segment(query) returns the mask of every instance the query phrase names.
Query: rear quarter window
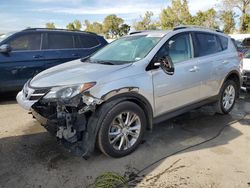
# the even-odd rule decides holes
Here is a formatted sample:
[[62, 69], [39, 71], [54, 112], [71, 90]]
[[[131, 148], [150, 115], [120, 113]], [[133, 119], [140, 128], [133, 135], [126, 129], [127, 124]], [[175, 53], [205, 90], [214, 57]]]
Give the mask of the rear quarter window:
[[79, 35], [78, 35], [76, 39], [76, 48], [92, 48], [98, 46], [100, 44], [96, 37], [91, 35], [83, 34]]
[[221, 50], [222, 52], [222, 47], [218, 38], [217, 35], [206, 33], [197, 33], [195, 34], [198, 48], [197, 51], [198, 51], [198, 55], [199, 57], [208, 55], [220, 52]]

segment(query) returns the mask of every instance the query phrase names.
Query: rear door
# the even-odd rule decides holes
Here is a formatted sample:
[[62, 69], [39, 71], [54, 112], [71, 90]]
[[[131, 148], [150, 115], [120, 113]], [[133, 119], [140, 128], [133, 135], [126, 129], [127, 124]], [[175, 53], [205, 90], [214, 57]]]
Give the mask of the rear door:
[[23, 33], [17, 34], [12, 37], [6, 41], [6, 44], [9, 44], [13, 50], [9, 53], [0, 53], [0, 87], [2, 91], [15, 91], [21, 89], [25, 82], [36, 74], [44, 69], [44, 56], [41, 50], [42, 40], [42, 32], [27, 32]]
[[212, 33], [204, 32], [195, 32], [194, 34], [196, 51], [196, 55], [198, 58], [198, 66], [200, 67], [200, 71], [203, 77], [202, 83], [201, 86], [201, 95], [202, 99], [204, 99], [217, 95], [218, 90], [220, 82], [217, 80], [220, 80], [220, 77], [223, 77], [225, 73], [222, 71], [227, 71], [224, 66], [228, 63], [230, 62], [229, 56], [225, 56], [225, 55], [222, 51], [226, 50], [228, 42], [227, 38], [224, 39], [227, 41], [224, 41], [223, 46], [220, 40], [220, 36]]
[[55, 31], [50, 31], [52, 32], [47, 32], [45, 41], [45, 45], [43, 46], [44, 56], [46, 59], [46, 68], [48, 68], [67, 62], [81, 57], [75, 55], [75, 51], [74, 44], [73, 36], [71, 33], [67, 32]]

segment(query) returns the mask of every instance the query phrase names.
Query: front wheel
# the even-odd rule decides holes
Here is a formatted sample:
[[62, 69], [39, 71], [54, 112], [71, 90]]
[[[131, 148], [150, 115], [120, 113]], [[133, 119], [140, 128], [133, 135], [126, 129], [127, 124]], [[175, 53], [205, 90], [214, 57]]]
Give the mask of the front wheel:
[[102, 122], [98, 135], [98, 145], [101, 151], [105, 154], [112, 157], [122, 157], [131, 153], [136, 149], [141, 142], [145, 130], [146, 124], [146, 119], [144, 111], [136, 104], [131, 102], [125, 101], [127, 102], [122, 102], [116, 105], [109, 110]]
[[217, 112], [221, 114], [228, 114], [233, 108], [236, 100], [237, 94], [237, 86], [235, 82], [236, 81], [231, 80], [227, 80], [223, 85], [221, 89], [219, 99], [216, 105], [217, 109]]

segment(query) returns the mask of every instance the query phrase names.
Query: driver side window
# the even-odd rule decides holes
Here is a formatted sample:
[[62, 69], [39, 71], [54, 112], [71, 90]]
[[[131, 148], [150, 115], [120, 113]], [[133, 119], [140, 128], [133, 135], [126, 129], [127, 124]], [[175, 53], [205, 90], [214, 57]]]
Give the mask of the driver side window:
[[36, 50], [40, 50], [41, 42], [41, 34], [39, 33], [28, 33], [26, 34], [25, 34], [18, 36], [10, 41], [9, 44], [11, 47], [13, 51], [25, 51]]
[[188, 60], [192, 58], [193, 56], [193, 54], [191, 42], [191, 38], [190, 34], [186, 33], [187, 34], [180, 34], [169, 39], [162, 47], [158, 53], [158, 55], [156, 55], [160, 58], [168, 56], [172, 59], [172, 61], [174, 64]]

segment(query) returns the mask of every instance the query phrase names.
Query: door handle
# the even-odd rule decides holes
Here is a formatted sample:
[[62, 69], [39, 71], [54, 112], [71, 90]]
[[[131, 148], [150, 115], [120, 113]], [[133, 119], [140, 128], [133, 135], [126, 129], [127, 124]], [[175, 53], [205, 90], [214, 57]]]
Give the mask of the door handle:
[[34, 55], [33, 58], [38, 59], [44, 57], [41, 55]]
[[196, 66], [193, 66], [193, 68], [189, 69], [189, 72], [198, 72], [199, 70], [200, 69]]
[[80, 55], [78, 54], [73, 53], [72, 56], [75, 57], [80, 57]]
[[224, 60], [223, 63], [224, 64], [228, 64], [230, 62], [228, 60]]

